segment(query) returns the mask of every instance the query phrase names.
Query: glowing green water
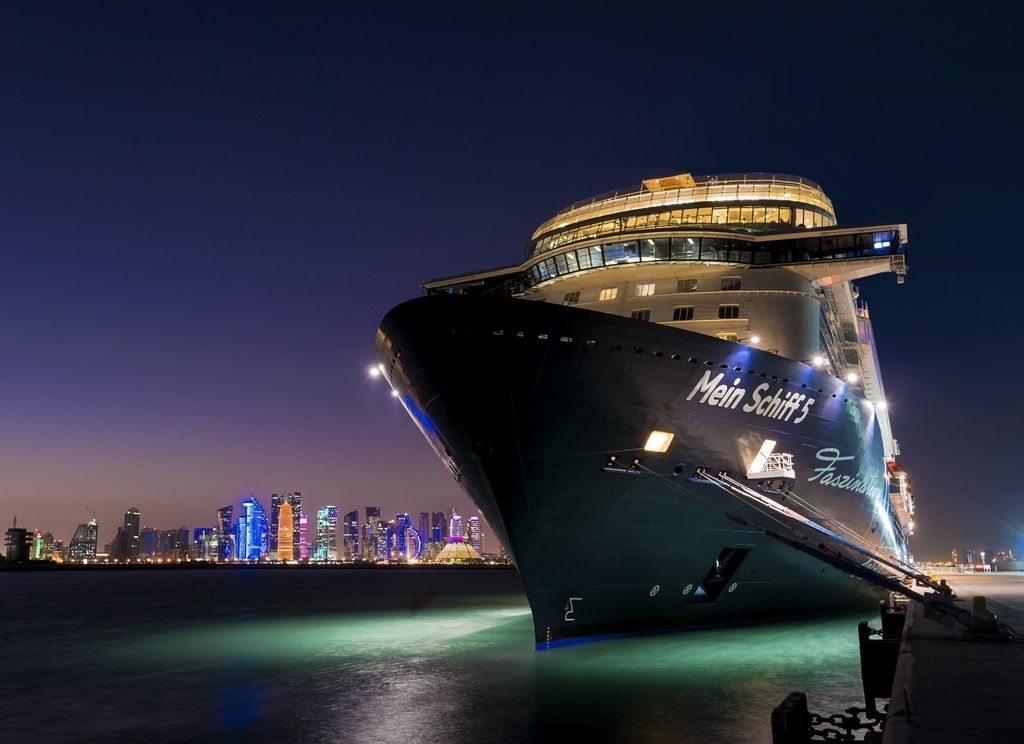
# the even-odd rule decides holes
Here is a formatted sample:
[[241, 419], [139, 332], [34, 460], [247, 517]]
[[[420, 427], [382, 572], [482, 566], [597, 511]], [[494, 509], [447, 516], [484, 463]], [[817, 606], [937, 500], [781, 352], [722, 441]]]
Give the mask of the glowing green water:
[[[635, 742], [769, 742], [769, 711], [794, 688], [808, 692], [812, 710], [831, 713], [860, 702], [855, 616], [624, 639], [535, 652], [529, 611], [514, 573], [336, 571], [303, 573], [214, 571], [134, 574], [43, 574], [0, 578], [8, 600], [22, 598], [21, 608], [5, 600], [4, 637], [22, 639], [13, 653], [5, 652], [5, 680], [0, 683], [0, 714], [7, 724], [20, 719], [48, 741], [97, 738], [129, 740], [144, 730], [149, 741], [186, 741], [238, 735], [261, 741], [521, 741], [578, 739]], [[19, 692], [12, 679], [27, 679], [28, 688]]]

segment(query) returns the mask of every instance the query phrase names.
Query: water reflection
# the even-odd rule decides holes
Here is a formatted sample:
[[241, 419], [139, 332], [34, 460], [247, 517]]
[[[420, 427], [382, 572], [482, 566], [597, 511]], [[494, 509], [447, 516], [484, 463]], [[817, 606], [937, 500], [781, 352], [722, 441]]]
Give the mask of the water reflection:
[[[813, 710], [833, 713], [858, 702], [859, 678], [856, 644], [856, 616], [623, 639], [535, 652], [531, 618], [514, 574], [335, 572], [277, 576], [219, 571], [201, 579], [151, 574], [152, 581], [80, 574], [61, 586], [65, 593], [81, 592], [81, 617], [73, 628], [53, 620], [59, 599], [38, 597], [46, 576], [30, 577], [41, 583], [13, 588], [40, 609], [39, 621], [18, 626], [25, 643], [4, 662], [10, 673], [0, 685], [0, 714], [10, 723], [22, 722], [50, 741], [96, 738], [130, 740], [143, 730], [150, 741], [183, 741], [244, 734], [248, 740], [416, 742], [445, 738], [469, 742], [546, 741], [584, 738], [591, 741], [769, 742], [769, 711], [792, 689], [807, 690]], [[131, 596], [138, 605], [119, 613], [103, 612], [103, 598]], [[228, 612], [228, 598], [250, 597]], [[175, 589], [173, 606], [158, 600]], [[18, 678], [29, 680], [27, 690], [9, 683]], [[431, 592], [430, 601], [412, 601], [421, 592]]]

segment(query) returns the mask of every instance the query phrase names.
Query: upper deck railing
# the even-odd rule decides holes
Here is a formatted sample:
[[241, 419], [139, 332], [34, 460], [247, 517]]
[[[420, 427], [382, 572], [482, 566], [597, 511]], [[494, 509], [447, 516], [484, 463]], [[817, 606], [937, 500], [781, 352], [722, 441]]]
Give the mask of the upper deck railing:
[[798, 176], [764, 173], [693, 176], [686, 174], [671, 177], [645, 180], [639, 187], [610, 192], [579, 201], [563, 209], [555, 216], [538, 227], [533, 236], [533, 240], [550, 231], [603, 216], [658, 206], [709, 202], [754, 201], [787, 201], [801, 203], [821, 208], [834, 218], [833, 205], [817, 183]]

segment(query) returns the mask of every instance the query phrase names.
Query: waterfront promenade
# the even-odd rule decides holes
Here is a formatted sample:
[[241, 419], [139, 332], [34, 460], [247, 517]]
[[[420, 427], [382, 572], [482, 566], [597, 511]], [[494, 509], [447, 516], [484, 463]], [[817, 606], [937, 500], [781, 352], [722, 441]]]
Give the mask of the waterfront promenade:
[[[987, 744], [1018, 744], [1024, 740], [1024, 714], [1020, 711], [1024, 697], [1024, 641], [1009, 643], [961, 639], [961, 627], [949, 629], [925, 615], [922, 605], [911, 603], [909, 621], [904, 633], [883, 744], [962, 744], [966, 742], [983, 742]], [[999, 619], [1024, 638], [1024, 572], [987, 574], [940, 574], [963, 601], [957, 604], [970, 610], [973, 596], [984, 596]]]

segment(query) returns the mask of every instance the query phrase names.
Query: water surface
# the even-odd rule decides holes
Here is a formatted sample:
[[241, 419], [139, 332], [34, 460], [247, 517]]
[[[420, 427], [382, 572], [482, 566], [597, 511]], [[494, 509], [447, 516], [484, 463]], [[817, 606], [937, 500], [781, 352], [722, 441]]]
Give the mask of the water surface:
[[871, 616], [850, 616], [619, 639], [536, 652], [528, 606], [515, 571], [282, 569], [191, 570], [0, 573], [0, 721], [8, 732], [19, 730], [42, 741], [175, 742], [219, 739], [288, 742], [480, 742], [584, 740], [626, 742], [770, 742], [769, 713], [791, 690], [807, 691], [812, 710], [831, 713], [862, 704], [855, 624]]

